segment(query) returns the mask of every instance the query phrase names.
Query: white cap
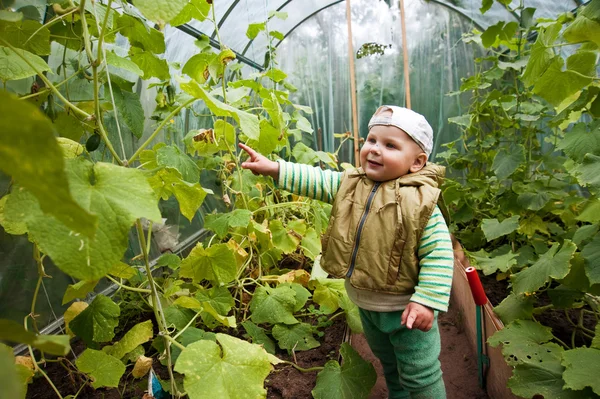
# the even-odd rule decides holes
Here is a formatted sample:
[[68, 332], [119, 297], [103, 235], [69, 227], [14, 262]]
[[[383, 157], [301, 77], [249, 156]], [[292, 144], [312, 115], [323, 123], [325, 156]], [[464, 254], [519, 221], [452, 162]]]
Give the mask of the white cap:
[[[368, 126], [369, 130], [374, 126], [379, 125], [390, 126], [394, 126], [399, 128], [409, 135], [421, 148], [426, 154], [428, 158], [432, 152], [433, 144], [433, 130], [427, 121], [424, 116], [406, 108], [390, 105], [380, 106], [370, 120]], [[386, 110], [392, 111], [392, 115], [379, 115]]]

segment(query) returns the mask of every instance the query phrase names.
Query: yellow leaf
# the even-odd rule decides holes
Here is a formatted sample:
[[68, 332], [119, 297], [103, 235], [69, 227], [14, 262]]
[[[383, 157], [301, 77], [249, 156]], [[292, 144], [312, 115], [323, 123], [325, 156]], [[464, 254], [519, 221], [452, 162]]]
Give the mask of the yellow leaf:
[[88, 303], [81, 301], [75, 302], [71, 304], [64, 314], [64, 320], [67, 334], [72, 338], [75, 334], [69, 329], [69, 323], [78, 315], [84, 310], [88, 307]]
[[152, 358], [147, 357], [142, 355], [137, 360], [133, 369], [132, 374], [134, 378], [140, 378], [146, 375], [150, 369], [152, 365]]
[[32, 357], [26, 356], [16, 356], [15, 359], [15, 363], [23, 366], [31, 370], [35, 370], [35, 367], [31, 358]]

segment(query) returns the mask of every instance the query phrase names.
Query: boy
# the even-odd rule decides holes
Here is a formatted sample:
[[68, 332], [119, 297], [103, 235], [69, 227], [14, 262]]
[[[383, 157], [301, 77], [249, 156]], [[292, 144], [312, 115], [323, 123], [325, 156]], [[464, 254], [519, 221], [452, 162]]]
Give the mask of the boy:
[[280, 187], [297, 194], [333, 203], [329, 226], [323, 238], [323, 256], [321, 262], [323, 269], [336, 278], [345, 278], [348, 296], [358, 306], [366, 338], [372, 350], [382, 363], [390, 398], [440, 399], [446, 397], [439, 360], [440, 338], [437, 323], [437, 311], [447, 311], [453, 271], [453, 251], [447, 226], [437, 205], [444, 168], [427, 162], [433, 143], [433, 131], [423, 116], [405, 108], [394, 106], [381, 106], [369, 121], [369, 133], [360, 152], [361, 168], [341, 173], [283, 161], [271, 161], [244, 145], [239, 146], [251, 156], [241, 166], [256, 173], [273, 177]]

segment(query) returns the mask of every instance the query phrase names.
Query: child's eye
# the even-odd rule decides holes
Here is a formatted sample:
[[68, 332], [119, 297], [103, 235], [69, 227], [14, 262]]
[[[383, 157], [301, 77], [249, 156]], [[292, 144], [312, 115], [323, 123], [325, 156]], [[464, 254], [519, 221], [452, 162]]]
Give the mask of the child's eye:
[[393, 144], [391, 142], [390, 144], [389, 142], [386, 146], [388, 147], [386, 148], [390, 148], [393, 149], [397, 147]]
[[375, 139], [371, 138], [369, 138], [366, 140], [370, 143], [375, 143]]

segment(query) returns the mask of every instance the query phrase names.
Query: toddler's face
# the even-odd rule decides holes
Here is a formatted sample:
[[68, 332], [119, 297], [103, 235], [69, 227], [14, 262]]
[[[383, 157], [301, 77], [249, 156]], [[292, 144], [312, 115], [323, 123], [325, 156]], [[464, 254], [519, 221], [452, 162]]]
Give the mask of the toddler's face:
[[389, 126], [377, 125], [372, 127], [360, 152], [360, 158], [361, 164], [368, 178], [374, 181], [384, 181], [393, 180], [409, 173], [413, 173], [421, 169], [425, 164], [427, 160], [427, 156], [415, 141], [407, 134], [402, 130], [394, 126]]

